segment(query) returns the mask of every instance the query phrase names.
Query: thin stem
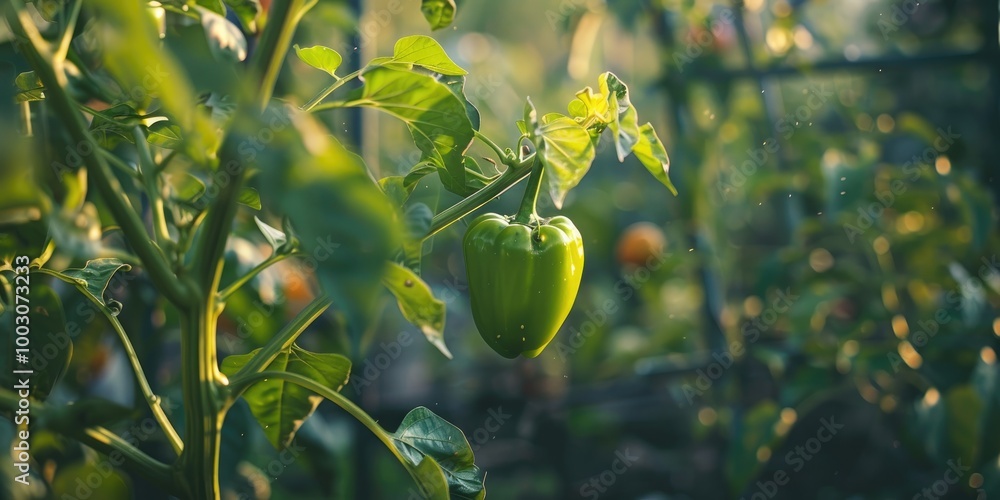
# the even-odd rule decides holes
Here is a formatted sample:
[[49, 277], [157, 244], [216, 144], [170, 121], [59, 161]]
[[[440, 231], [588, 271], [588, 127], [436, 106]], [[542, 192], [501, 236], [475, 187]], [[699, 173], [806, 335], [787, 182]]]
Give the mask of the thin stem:
[[146, 136], [141, 127], [135, 126], [132, 131], [138, 154], [139, 172], [149, 199], [153, 222], [153, 231], [156, 242], [162, 248], [169, 253], [169, 247], [173, 242], [170, 237], [169, 230], [166, 224], [162, 192], [159, 186], [156, 164], [153, 160]]
[[105, 160], [113, 167], [117, 168], [121, 172], [125, 173], [137, 181], [141, 180], [140, 179], [139, 173], [132, 167], [119, 158], [113, 153], [102, 148], [96, 150], [100, 155], [104, 156]]
[[[33, 422], [41, 422], [54, 431], [73, 438], [90, 447], [106, 455], [119, 454], [114, 457], [116, 461], [120, 458], [122, 466], [127, 470], [137, 473], [165, 491], [176, 491], [176, 485], [171, 479], [171, 471], [169, 466], [147, 455], [117, 435], [103, 427], [95, 427], [83, 428], [75, 422], [65, 423], [57, 418], [44, 418], [53, 411], [42, 402], [32, 400], [31, 404], [32, 418]], [[12, 412], [18, 409], [20, 399], [17, 394], [5, 388], [0, 388], [0, 409]]]
[[251, 360], [240, 369], [230, 382], [232, 384], [236, 381], [262, 371], [277, 357], [279, 353], [289, 348], [304, 331], [310, 325], [324, 312], [330, 307], [332, 301], [325, 293], [316, 298], [301, 311], [297, 314], [295, 318], [269, 340]]
[[[183, 442], [163, 410], [161, 404], [161, 398], [155, 395], [147, 380], [139, 358], [126, 332], [117, 318], [106, 305], [99, 301], [87, 291], [86, 286], [73, 282], [74, 286], [101, 311], [114, 329], [120, 340], [126, 355], [133, 369], [139, 387], [154, 417], [161, 427], [175, 452], [180, 454], [183, 448]], [[44, 268], [40, 268], [35, 271], [63, 280], [67, 279], [61, 274]]]
[[242, 276], [238, 278], [218, 293], [218, 300], [223, 303], [234, 293], [240, 288], [270, 266], [281, 261], [293, 256], [300, 255], [299, 253], [275, 253], [260, 263]]
[[141, 391], [145, 398], [155, 419], [163, 430], [173, 450], [179, 455], [183, 450], [183, 442], [161, 406], [161, 398], [154, 394], [145, 376], [137, 354], [121, 324], [105, 307], [102, 310], [121, 340], [123, 347], [133, 369]]
[[299, 21], [308, 9], [315, 5], [316, 0], [275, 0], [270, 9], [268, 22], [261, 37], [260, 44], [251, 62], [251, 66], [260, 80], [257, 105], [263, 110], [270, 100], [279, 73]]
[[515, 154], [506, 152], [492, 140], [477, 130], [474, 131], [475, 137], [489, 147], [495, 152], [502, 162], [509, 165], [509, 163], [516, 160]]
[[542, 163], [536, 159], [532, 167], [530, 175], [528, 179], [527, 186], [518, 211], [514, 217], [513, 222], [519, 224], [528, 224], [536, 215], [536, 204], [543, 176], [544, 170]]
[[361, 74], [362, 70], [357, 70], [343, 77], [337, 78], [334, 83], [324, 89], [305, 104], [300, 107], [300, 110], [309, 112], [319, 104], [327, 97], [350, 80], [357, 78]]
[[[146, 268], [153, 282], [169, 301], [181, 307], [187, 307], [189, 295], [186, 289], [173, 273], [161, 252], [150, 240], [142, 221], [123, 194], [123, 189], [111, 173], [102, 155], [84, 155], [83, 159], [88, 169], [93, 175], [95, 184], [114, 218], [120, 225], [125, 236]], [[89, 132], [73, 101], [59, 83], [60, 79], [51, 65], [43, 56], [38, 43], [44, 43], [21, 2], [12, 0], [18, 10], [7, 18], [12, 31], [22, 41], [19, 45], [46, 89], [47, 99], [55, 109], [73, 140], [78, 143], [87, 143], [95, 150], [101, 149]], [[31, 43], [22, 43], [26, 37]]]
[[423, 236], [423, 240], [429, 238], [505, 192], [521, 180], [528, 176], [532, 169], [534, 154], [519, 162], [512, 162], [515, 166], [511, 166], [492, 182], [454, 205], [444, 210], [432, 218], [431, 225], [427, 233]]
[[65, 59], [71, 43], [82, 4], [82, 0], [74, 0], [72, 7], [67, 20], [65, 29], [61, 36], [59, 43], [53, 55], [53, 59], [60, 62]]

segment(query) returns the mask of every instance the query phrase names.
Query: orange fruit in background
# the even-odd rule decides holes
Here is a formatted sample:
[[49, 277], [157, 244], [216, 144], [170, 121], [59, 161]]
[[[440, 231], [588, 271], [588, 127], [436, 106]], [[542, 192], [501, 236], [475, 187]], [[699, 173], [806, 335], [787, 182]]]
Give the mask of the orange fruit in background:
[[652, 259], [661, 255], [666, 248], [667, 240], [661, 228], [649, 222], [638, 222], [627, 227], [620, 236], [616, 248], [616, 257], [621, 265], [645, 266]]

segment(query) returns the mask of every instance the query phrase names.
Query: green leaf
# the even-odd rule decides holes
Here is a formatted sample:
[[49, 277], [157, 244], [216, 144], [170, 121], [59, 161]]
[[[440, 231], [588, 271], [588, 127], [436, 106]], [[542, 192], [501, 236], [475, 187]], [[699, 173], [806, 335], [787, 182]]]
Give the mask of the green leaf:
[[257, 33], [256, 17], [262, 9], [259, 0], [224, 0], [227, 5], [233, 10], [248, 33]]
[[146, 5], [142, 2], [121, 2], [117, 0], [91, 0], [87, 7], [93, 14], [92, 20], [97, 23], [93, 31], [100, 42], [102, 60], [105, 68], [113, 76], [122, 92], [119, 97], [146, 107], [156, 99], [162, 105], [161, 109], [181, 130], [186, 143], [185, 151], [195, 163], [210, 163], [218, 147], [220, 138], [216, 127], [205, 113], [203, 107], [193, 105], [198, 99], [192, 84], [185, 76], [185, 71], [171, 52], [165, 49]]
[[139, 125], [141, 121], [136, 110], [132, 106], [123, 103], [101, 111], [100, 115], [94, 116], [90, 126], [90, 131], [101, 146], [110, 149], [123, 140], [130, 143], [134, 142], [131, 130], [134, 126]]
[[461, 195], [467, 195], [475, 190], [467, 185], [464, 154], [471, 144], [474, 135], [474, 131], [464, 103], [446, 86], [431, 76], [387, 67], [375, 67], [364, 74], [365, 85], [353, 93], [346, 106], [365, 106], [379, 109], [392, 115], [406, 123], [416, 146], [423, 152], [423, 160], [432, 162], [438, 168], [442, 183], [447, 189]]
[[47, 273], [76, 286], [93, 301], [107, 308], [108, 306], [103, 297], [109, 283], [119, 270], [127, 272], [131, 269], [130, 265], [114, 258], [101, 258], [88, 261], [82, 269], [70, 269], [60, 272], [46, 270]]
[[[417, 407], [406, 415], [396, 432], [392, 433], [393, 442], [400, 454], [420, 471], [429, 471], [429, 467], [421, 463], [429, 457], [437, 462], [444, 473], [448, 486], [448, 492], [451, 498], [468, 499], [485, 499], [484, 479], [480, 470], [474, 463], [473, 451], [461, 430], [424, 407]], [[433, 488], [424, 491], [434, 492]]]
[[422, 0], [421, 6], [421, 10], [432, 30], [436, 30], [444, 28], [451, 24], [455, 16], [456, 6], [454, 0]]
[[426, 456], [414, 467], [410, 467], [411, 476], [417, 483], [422, 493], [420, 498], [431, 500], [450, 500], [448, 481], [444, 471], [438, 462], [430, 457]]
[[640, 134], [638, 143], [634, 147], [633, 152], [643, 165], [662, 183], [676, 196], [677, 192], [668, 175], [670, 163], [665, 147], [657, 136], [655, 131], [650, 123], [646, 123], [639, 128]]
[[224, 4], [222, 0], [194, 0], [194, 4], [196, 5], [196, 8], [201, 8], [206, 9], [218, 15], [223, 16], [226, 14], [226, 9]]
[[20, 90], [24, 91], [42, 88], [42, 82], [33, 71], [19, 73], [15, 80], [15, 86]]
[[609, 105], [609, 96], [606, 88], [602, 89], [603, 94], [595, 94], [592, 88], [588, 86], [576, 93], [576, 99], [570, 102], [568, 106], [568, 111], [571, 117], [575, 118], [578, 122], [583, 123], [589, 118], [593, 117], [597, 123], [603, 126], [609, 121], [610, 110]]
[[15, 85], [20, 91], [15, 95], [17, 103], [44, 100], [44, 88], [40, 80], [33, 71], [20, 73], [15, 79]]
[[212, 53], [217, 59], [226, 60], [243, 61], [247, 55], [247, 42], [239, 28], [223, 16], [204, 7], [196, 6], [200, 14], [202, 26]]
[[248, 187], [243, 187], [240, 191], [238, 201], [238, 203], [249, 207], [255, 210], [261, 210], [262, 206], [259, 192], [255, 189]]
[[611, 119], [607, 124], [613, 134], [619, 161], [623, 161], [626, 156], [631, 152], [639, 140], [640, 132], [636, 110], [630, 102], [627, 86], [612, 73], [606, 72], [599, 76], [599, 87], [602, 93], [608, 95], [608, 107], [611, 112]]
[[390, 263], [383, 278], [383, 284], [395, 295], [401, 312], [408, 321], [420, 328], [429, 342], [451, 360], [452, 356], [445, 343], [443, 335], [446, 313], [445, 303], [435, 298], [429, 286], [414, 273], [405, 267], [395, 263]]
[[65, 373], [69, 365], [73, 350], [72, 340], [66, 333], [66, 322], [61, 300], [51, 287], [41, 285], [38, 281], [43, 275], [34, 272], [28, 275], [30, 285], [30, 293], [26, 296], [29, 301], [28, 327], [30, 342], [27, 347], [28, 363], [17, 363], [14, 356], [16, 327], [14, 308], [0, 309], [0, 339], [9, 349], [0, 361], [0, 382], [7, 388], [14, 387], [18, 378], [26, 375], [15, 374], [13, 370], [32, 370], [29, 384], [32, 397], [41, 401], [45, 400], [55, 385]]
[[195, 176], [185, 172], [186, 173], [167, 175], [166, 178], [171, 188], [172, 192], [171, 198], [175, 200], [187, 203], [194, 203], [206, 191], [206, 185], [202, 180]]
[[[266, 379], [252, 385], [243, 395], [252, 413], [263, 428], [269, 442], [281, 451], [290, 445], [295, 434], [304, 421], [313, 413], [323, 398], [295, 384], [276, 379], [270, 380]], [[336, 391], [340, 390], [348, 381], [351, 367], [350, 359], [338, 354], [312, 353], [294, 345], [280, 353], [267, 367], [267, 371], [285, 371], [302, 375]], [[227, 356], [221, 364], [221, 371], [228, 376], [233, 376], [261, 350], [257, 349], [248, 354]]]
[[151, 124], [148, 128], [149, 133], [147, 139], [149, 143], [158, 146], [169, 149], [175, 149], [181, 146], [182, 140], [180, 128], [166, 120], [162, 120]]
[[332, 49], [327, 47], [318, 45], [307, 48], [301, 48], [297, 43], [294, 47], [294, 49], [298, 58], [308, 65], [326, 72], [332, 76], [336, 77], [336, 71], [342, 63], [342, 57], [339, 53]]
[[470, 121], [474, 130], [479, 130], [481, 123], [481, 117], [477, 108], [469, 101], [464, 93], [464, 86], [466, 82], [466, 77], [462, 76], [442, 76], [439, 81], [447, 86], [447, 87], [460, 101], [464, 103], [466, 110], [466, 114]]
[[535, 133], [535, 142], [539, 157], [544, 166], [549, 192], [556, 207], [561, 208], [567, 193], [578, 184], [588, 171], [595, 156], [595, 149], [588, 131], [573, 119], [556, 113], [551, 113], [544, 116]]
[[289, 241], [285, 233], [265, 223], [255, 216], [254, 220], [259, 229], [274, 251], [277, 252], [279, 248], [281, 248]]
[[[380, 282], [385, 265], [400, 241], [395, 209], [371, 179], [361, 158], [349, 151], [307, 114], [297, 112], [293, 124], [276, 133], [272, 146], [260, 154], [262, 197], [291, 220], [305, 252], [317, 260], [317, 276], [324, 289], [346, 315], [352, 340], [357, 341], [374, 312], [375, 301], [381, 289]], [[260, 123], [241, 124], [240, 136], [251, 137], [256, 136]]]
[[421, 35], [414, 35], [400, 38], [395, 44], [392, 58], [379, 58], [371, 62], [383, 65], [391, 65], [391, 63], [406, 63], [421, 67], [439, 74], [451, 76], [465, 76], [468, 72], [456, 64], [447, 54], [441, 45], [433, 38]]

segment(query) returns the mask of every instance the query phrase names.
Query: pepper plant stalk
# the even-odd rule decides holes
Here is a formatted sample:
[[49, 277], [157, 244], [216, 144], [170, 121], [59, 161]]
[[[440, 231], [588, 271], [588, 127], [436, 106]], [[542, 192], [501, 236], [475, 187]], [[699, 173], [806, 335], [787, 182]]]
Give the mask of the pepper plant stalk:
[[532, 168], [527, 183], [525, 192], [518, 211], [514, 217], [513, 222], [519, 224], [528, 224], [536, 215], [536, 204], [542, 181], [544, 170], [543, 166], [536, 156], [533, 162]]

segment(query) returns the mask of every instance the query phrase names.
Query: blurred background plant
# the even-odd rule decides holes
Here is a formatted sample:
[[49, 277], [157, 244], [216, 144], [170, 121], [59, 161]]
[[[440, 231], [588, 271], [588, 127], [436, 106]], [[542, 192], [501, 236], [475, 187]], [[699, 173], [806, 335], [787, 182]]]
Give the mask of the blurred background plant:
[[[668, 196], [634, 160], [619, 165], [612, 150], [600, 150], [592, 173], [568, 198], [562, 210], [584, 234], [587, 258], [580, 295], [563, 330], [539, 359], [506, 361], [485, 346], [472, 324], [460, 246], [464, 225], [450, 227], [427, 245], [422, 277], [449, 306], [447, 339], [456, 358], [448, 362], [397, 313], [387, 297], [382, 320], [366, 332], [346, 392], [379, 421], [398, 422], [413, 405], [424, 404], [464, 430], [487, 477], [491, 498], [908, 498], [928, 492], [942, 499], [1000, 496], [1000, 383], [995, 351], [1000, 347], [1000, 239], [997, 232], [997, 140], [1000, 127], [997, 3], [977, 0], [895, 1], [750, 0], [736, 5], [696, 0], [541, 0], [534, 2], [459, 2], [455, 25], [433, 35], [470, 75], [465, 92], [482, 113], [482, 129], [513, 144], [522, 107], [508, 105], [529, 94], [541, 112], [560, 111], [565, 98], [609, 69], [631, 83], [632, 103], [662, 132], [681, 197]], [[293, 455], [276, 453], [243, 406], [228, 415], [222, 469], [228, 498], [406, 498], [413, 493], [405, 473], [337, 409], [324, 407], [301, 428]], [[430, 33], [412, 1], [380, 0], [358, 3], [321, 1], [304, 21], [295, 43], [334, 47], [352, 63], [388, 53], [399, 36]], [[239, 354], [255, 347], [312, 297], [307, 275], [288, 263], [263, 274], [229, 303], [220, 330], [220, 351]], [[415, 163], [405, 127], [371, 113], [326, 114], [327, 124], [356, 148], [376, 175], [403, 174]], [[126, 405], [132, 392], [123, 357], [107, 340], [113, 333], [89, 322], [93, 331], [80, 334], [64, 391], [118, 393]], [[144, 361], [177, 357], [175, 336], [153, 326], [170, 323], [162, 311], [130, 307], [122, 320], [158, 334], [137, 342]], [[325, 86], [306, 65], [293, 60], [284, 67], [275, 95], [298, 102]], [[257, 262], [267, 251], [251, 219], [229, 250], [233, 262]], [[36, 456], [92, 468], [100, 460], [54, 438]], [[300, 343], [314, 350], [347, 349], [345, 338], [305, 334]], [[458, 199], [425, 181], [413, 196], [444, 207]], [[2, 78], [9, 83], [23, 69], [6, 43]], [[141, 481], [122, 476], [122, 493], [157, 498]], [[513, 213], [520, 193], [509, 193], [485, 209]], [[139, 296], [152, 290], [141, 281], [111, 292]], [[4, 127], [16, 126], [17, 106], [4, 101]], [[542, 202], [542, 215], [558, 212]]]

